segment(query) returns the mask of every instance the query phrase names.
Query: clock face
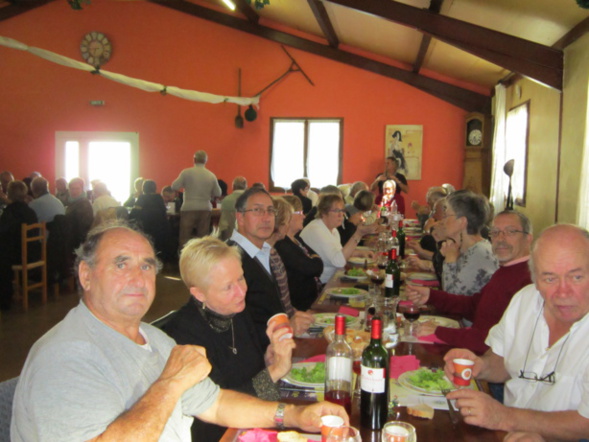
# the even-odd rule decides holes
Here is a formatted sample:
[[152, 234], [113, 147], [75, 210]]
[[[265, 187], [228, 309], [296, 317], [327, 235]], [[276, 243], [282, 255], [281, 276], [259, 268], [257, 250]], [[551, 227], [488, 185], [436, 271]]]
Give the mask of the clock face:
[[475, 130], [470, 131], [468, 135], [468, 140], [471, 145], [473, 145], [477, 146], [481, 144], [482, 140], [482, 134], [481, 130], [477, 129], [473, 129]]
[[82, 57], [87, 63], [93, 66], [100, 66], [107, 62], [110, 58], [112, 53], [112, 45], [106, 36], [100, 32], [93, 31], [84, 36], [80, 45], [80, 49]]

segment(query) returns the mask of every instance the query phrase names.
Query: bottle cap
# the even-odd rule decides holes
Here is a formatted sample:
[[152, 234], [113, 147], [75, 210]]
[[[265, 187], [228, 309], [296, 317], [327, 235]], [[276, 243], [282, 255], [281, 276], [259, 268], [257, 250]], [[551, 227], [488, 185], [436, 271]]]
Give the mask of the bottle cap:
[[345, 321], [345, 316], [339, 314], [335, 316], [335, 334], [340, 335], [345, 335], [346, 322]]
[[371, 339], [381, 339], [382, 329], [382, 323], [380, 317], [374, 317], [372, 318], [371, 327]]

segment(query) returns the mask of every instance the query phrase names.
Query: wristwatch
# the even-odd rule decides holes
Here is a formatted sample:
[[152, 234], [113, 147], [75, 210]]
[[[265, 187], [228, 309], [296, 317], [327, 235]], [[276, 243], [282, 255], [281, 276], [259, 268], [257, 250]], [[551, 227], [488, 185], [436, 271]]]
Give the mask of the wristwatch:
[[276, 425], [276, 426], [279, 430], [283, 430], [285, 429], [284, 422], [284, 416], [286, 404], [284, 403], [279, 403], [276, 410], [274, 417], [274, 421]]

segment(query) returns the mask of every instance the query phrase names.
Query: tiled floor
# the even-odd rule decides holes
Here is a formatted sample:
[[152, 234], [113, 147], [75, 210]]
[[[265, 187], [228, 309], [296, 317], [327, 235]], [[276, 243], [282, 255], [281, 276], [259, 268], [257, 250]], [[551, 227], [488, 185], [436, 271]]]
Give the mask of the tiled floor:
[[[61, 294], [56, 300], [50, 291], [47, 305], [41, 306], [39, 295], [34, 293], [30, 295], [29, 312], [24, 312], [21, 306], [17, 304], [8, 312], [2, 312], [0, 319], [0, 381], [19, 375], [30, 348], [45, 332], [62, 319], [71, 308], [78, 304], [80, 298], [74, 293]], [[157, 276], [156, 299], [143, 320], [149, 322], [162, 316], [171, 310], [175, 310], [184, 304], [188, 298], [189, 294], [187, 289], [181, 281], [177, 270], [165, 270]]]

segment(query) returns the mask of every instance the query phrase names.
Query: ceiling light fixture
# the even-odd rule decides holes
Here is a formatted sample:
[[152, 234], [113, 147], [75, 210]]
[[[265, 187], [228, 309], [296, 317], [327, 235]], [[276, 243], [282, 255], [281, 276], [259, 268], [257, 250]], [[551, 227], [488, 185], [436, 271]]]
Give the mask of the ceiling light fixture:
[[234, 1], [228, 0], [222, 0], [223, 2], [230, 10], [235, 11], [236, 7], [236, 5], [232, 2]]

